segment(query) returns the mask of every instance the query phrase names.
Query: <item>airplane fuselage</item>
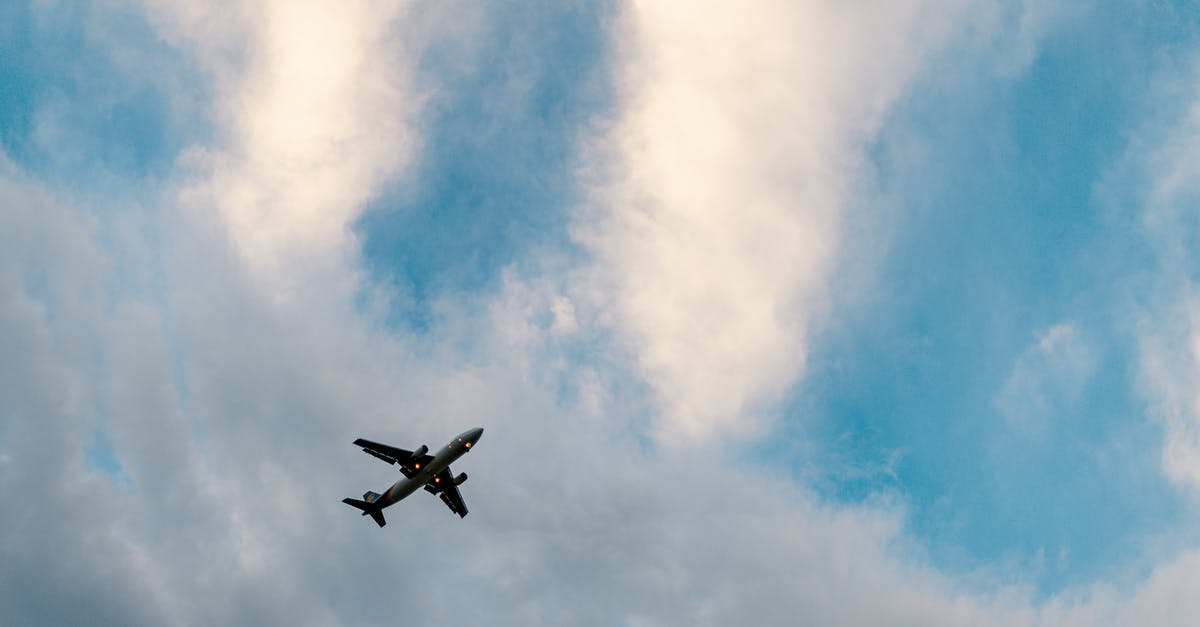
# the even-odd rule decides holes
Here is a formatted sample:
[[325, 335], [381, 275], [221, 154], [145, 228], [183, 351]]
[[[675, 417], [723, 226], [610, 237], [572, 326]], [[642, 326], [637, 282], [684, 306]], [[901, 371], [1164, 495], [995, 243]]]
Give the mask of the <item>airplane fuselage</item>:
[[461, 433], [444, 446], [440, 447], [433, 455], [433, 459], [426, 464], [417, 469], [411, 477], [404, 477], [393, 484], [374, 502], [382, 509], [402, 500], [435, 479], [437, 475], [470, 450], [471, 445], [478, 440], [482, 429], [475, 429]]

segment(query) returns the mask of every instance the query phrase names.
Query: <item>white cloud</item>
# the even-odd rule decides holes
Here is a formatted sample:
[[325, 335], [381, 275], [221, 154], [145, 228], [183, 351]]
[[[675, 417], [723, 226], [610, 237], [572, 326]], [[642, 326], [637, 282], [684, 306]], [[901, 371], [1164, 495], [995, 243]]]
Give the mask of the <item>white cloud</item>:
[[636, 354], [639, 369], [659, 397], [663, 417], [658, 435], [702, 438], [719, 430], [754, 430], [761, 425], [751, 418], [769, 406], [804, 372], [809, 326], [825, 312], [833, 262], [841, 242], [839, 218], [852, 197], [851, 187], [864, 176], [862, 150], [905, 87], [973, 7], [969, 2], [910, 1], [858, 6], [829, 2], [799, 3], [766, 1], [751, 4], [635, 2], [627, 6], [619, 25], [621, 57], [616, 76], [623, 112], [596, 153], [600, 182], [592, 203], [598, 208], [576, 232], [598, 257], [598, 281], [608, 288], [619, 332]]
[[1145, 322], [1141, 339], [1143, 377], [1148, 388], [1155, 414], [1164, 420], [1167, 429], [1163, 455], [1163, 468], [1169, 477], [1194, 487], [1200, 487], [1200, 394], [1197, 390], [1200, 383], [1200, 298], [1187, 295], [1196, 289], [1192, 286], [1184, 286], [1182, 300], [1172, 304], [1162, 303], [1165, 309], [1153, 312], [1152, 317]]
[[182, 191], [185, 203], [198, 212], [218, 211], [253, 270], [283, 292], [358, 253], [350, 227], [365, 205], [408, 160], [414, 142], [408, 122], [419, 102], [407, 84], [407, 59], [396, 33], [396, 21], [402, 14], [402, 4], [363, 1], [341, 2], [298, 2], [269, 0], [208, 9], [191, 2], [151, 2], [160, 32], [176, 44], [190, 48], [212, 77], [216, 108], [213, 114], [224, 137], [215, 147], [195, 147], [184, 163], [200, 171], [199, 179]]
[[555, 298], [551, 305], [551, 311], [553, 315], [553, 319], [552, 330], [558, 333], [566, 334], [574, 331], [578, 329], [578, 323], [575, 317], [574, 305], [570, 299], [564, 296], [560, 296]]

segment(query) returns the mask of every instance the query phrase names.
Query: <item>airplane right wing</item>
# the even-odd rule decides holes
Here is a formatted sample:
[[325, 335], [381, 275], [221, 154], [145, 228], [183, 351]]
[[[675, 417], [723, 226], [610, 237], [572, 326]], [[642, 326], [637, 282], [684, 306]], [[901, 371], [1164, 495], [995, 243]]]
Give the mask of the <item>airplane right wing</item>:
[[426, 491], [438, 496], [451, 511], [463, 518], [467, 515], [468, 510], [457, 487], [450, 469], [447, 467], [425, 486]]
[[447, 506], [451, 511], [463, 518], [467, 515], [468, 510], [456, 485], [450, 484], [441, 491], [439, 497]]

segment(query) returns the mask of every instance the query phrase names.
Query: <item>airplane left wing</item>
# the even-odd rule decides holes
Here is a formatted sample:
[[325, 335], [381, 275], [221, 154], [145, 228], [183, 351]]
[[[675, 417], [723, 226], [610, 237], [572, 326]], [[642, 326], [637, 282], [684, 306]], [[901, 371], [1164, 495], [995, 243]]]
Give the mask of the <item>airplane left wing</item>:
[[[411, 451], [359, 438], [354, 441], [355, 445], [362, 447], [363, 451], [390, 464], [399, 464], [403, 474], [410, 477], [421, 467], [432, 461], [434, 457], [425, 453], [418, 455]], [[421, 447], [420, 451], [427, 451], [427, 447]]]
[[425, 486], [425, 490], [438, 496], [451, 511], [463, 518], [468, 514], [468, 510], [457, 487], [449, 467], [440, 472]]

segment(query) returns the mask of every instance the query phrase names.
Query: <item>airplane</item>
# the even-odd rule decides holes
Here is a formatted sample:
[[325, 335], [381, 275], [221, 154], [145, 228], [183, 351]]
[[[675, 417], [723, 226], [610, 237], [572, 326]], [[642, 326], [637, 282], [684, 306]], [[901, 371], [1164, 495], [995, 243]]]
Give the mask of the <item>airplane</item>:
[[435, 455], [430, 455], [428, 447], [424, 445], [413, 451], [393, 447], [360, 438], [353, 442], [365, 452], [390, 464], [399, 464], [399, 471], [405, 475], [381, 495], [370, 491], [364, 493], [362, 501], [346, 497], [343, 502], [362, 511], [363, 516], [369, 515], [382, 528], [386, 523], [381, 510], [403, 499], [422, 487], [427, 491], [438, 496], [453, 512], [464, 518], [468, 512], [457, 487], [467, 480], [466, 472], [453, 477], [449, 466], [473, 447], [479, 440], [483, 432], [482, 427], [460, 433]]

